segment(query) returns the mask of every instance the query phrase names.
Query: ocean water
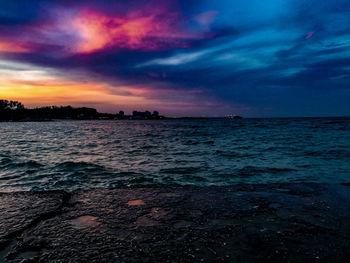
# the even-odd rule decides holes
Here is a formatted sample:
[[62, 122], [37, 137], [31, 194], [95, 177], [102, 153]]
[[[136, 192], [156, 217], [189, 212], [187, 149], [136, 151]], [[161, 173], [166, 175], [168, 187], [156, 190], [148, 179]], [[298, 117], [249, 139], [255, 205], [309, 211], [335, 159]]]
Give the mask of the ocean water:
[[187, 120], [146, 121], [66, 121], [15, 123], [7, 122], [0, 123], [0, 191], [61, 189], [68, 190], [108, 187], [171, 185], [227, 185], [241, 183], [258, 183], [264, 184], [284, 182], [305, 182], [350, 183], [350, 118], [306, 118], [300, 119]]

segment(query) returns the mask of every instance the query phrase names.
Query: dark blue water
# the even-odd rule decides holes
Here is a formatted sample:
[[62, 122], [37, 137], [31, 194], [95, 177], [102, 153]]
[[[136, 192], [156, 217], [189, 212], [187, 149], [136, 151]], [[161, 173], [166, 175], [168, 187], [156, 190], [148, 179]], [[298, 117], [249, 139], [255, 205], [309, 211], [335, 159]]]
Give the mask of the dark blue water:
[[190, 120], [156, 121], [69, 121], [18, 123], [0, 123], [0, 191], [61, 189], [70, 190], [82, 188], [159, 185], [225, 185], [239, 183], [310, 182], [350, 182], [350, 119], [343, 118], [325, 119], [254, 119], [232, 120]]

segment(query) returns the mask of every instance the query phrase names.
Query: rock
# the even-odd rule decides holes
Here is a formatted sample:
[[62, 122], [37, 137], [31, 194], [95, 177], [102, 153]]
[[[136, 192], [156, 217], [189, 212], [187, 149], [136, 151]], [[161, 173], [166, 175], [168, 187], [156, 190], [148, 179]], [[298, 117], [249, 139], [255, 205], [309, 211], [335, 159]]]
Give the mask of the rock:
[[[175, 262], [228, 262], [232, 260], [248, 262], [266, 261], [271, 262], [304, 262], [317, 260], [321, 262], [345, 262], [350, 254], [350, 202], [349, 192], [343, 190], [344, 186], [279, 184], [280, 185], [243, 185], [223, 187], [146, 188], [126, 189], [97, 189], [70, 193], [58, 192], [35, 193], [31, 192], [0, 194], [0, 239], [2, 243], [0, 254], [0, 262]], [[314, 200], [311, 210], [304, 210], [306, 201], [310, 199]]]

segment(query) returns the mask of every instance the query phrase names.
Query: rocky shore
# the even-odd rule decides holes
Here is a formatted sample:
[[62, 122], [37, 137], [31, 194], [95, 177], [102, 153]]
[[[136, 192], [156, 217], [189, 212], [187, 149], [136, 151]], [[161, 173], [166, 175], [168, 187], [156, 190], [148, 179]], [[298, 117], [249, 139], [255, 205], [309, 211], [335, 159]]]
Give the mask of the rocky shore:
[[350, 257], [350, 186], [332, 184], [275, 184], [273, 185], [238, 185], [230, 187], [137, 188], [133, 189], [98, 189], [68, 193], [63, 191], [0, 193], [0, 262], [241, 262], [346, 262]]

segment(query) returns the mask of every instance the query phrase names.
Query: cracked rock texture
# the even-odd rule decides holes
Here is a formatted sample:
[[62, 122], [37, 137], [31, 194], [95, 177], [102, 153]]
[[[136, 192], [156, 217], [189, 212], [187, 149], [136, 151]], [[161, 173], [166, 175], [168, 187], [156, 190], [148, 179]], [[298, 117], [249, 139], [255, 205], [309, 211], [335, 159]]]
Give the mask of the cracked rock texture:
[[0, 194], [0, 207], [1, 211], [0, 236], [1, 243], [0, 262], [172, 262], [346, 262], [350, 257], [350, 186], [344, 185], [295, 184], [276, 184], [272, 185], [238, 185], [230, 187], [139, 188], [133, 189], [99, 189], [69, 193], [59, 192], [29, 193], [31, 192]]
[[10, 238], [15, 237], [25, 229], [27, 228], [37, 220], [49, 213], [56, 212], [62, 204], [64, 192], [38, 192], [34, 193], [19, 192], [10, 194], [4, 193], [0, 193], [0, 248], [6, 245]]

